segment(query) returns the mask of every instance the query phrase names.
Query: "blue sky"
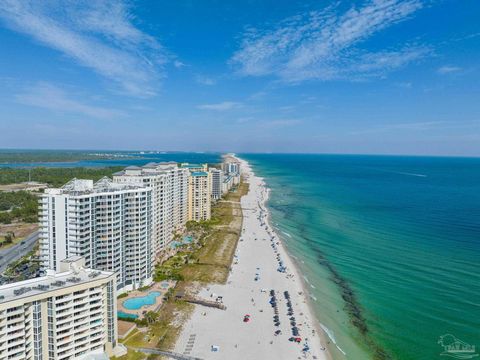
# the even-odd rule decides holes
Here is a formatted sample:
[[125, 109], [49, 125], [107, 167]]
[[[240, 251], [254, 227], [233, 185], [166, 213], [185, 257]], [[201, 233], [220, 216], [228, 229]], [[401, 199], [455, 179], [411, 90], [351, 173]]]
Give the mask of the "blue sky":
[[254, 152], [300, 152], [458, 155], [480, 156], [480, 2], [476, 0], [264, 1], [192, 1], [62, 1], [58, 0], [28, 1], [3, 0], [0, 4], [0, 119], [1, 147], [24, 148], [129, 149]]

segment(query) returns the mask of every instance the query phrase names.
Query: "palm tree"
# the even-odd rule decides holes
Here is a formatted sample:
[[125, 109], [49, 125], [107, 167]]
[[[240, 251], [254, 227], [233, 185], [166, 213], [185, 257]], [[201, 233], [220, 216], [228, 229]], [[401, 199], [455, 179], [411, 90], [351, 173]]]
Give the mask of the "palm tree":
[[157, 321], [159, 314], [155, 312], [151, 311], [148, 311], [145, 315], [144, 317], [148, 324], [151, 324]]

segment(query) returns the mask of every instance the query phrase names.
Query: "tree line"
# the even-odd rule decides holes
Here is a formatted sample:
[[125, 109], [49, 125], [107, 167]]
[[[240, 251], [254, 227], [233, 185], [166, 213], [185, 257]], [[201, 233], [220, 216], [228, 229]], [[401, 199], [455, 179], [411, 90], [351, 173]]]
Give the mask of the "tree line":
[[29, 180], [48, 184], [52, 187], [57, 187], [61, 186], [73, 178], [88, 179], [92, 179], [95, 181], [105, 176], [110, 176], [115, 172], [122, 170], [124, 166], [120, 166], [116, 167], [92, 168], [81, 167], [63, 168], [54, 168], [38, 167], [29, 169], [23, 168], [0, 168], [0, 184], [9, 184], [25, 182]]
[[[30, 169], [16, 168], [0, 168], [0, 184], [11, 184], [25, 182], [30, 179], [37, 182], [46, 183], [51, 187], [60, 187], [69, 181], [73, 178], [98, 180], [105, 176], [110, 176], [115, 172], [122, 170], [124, 167], [106, 167], [104, 168], [34, 168]], [[30, 223], [34, 223], [38, 221], [38, 193], [34, 193], [25, 191], [16, 191], [14, 192], [0, 192], [0, 223], [7, 224], [17, 221]]]

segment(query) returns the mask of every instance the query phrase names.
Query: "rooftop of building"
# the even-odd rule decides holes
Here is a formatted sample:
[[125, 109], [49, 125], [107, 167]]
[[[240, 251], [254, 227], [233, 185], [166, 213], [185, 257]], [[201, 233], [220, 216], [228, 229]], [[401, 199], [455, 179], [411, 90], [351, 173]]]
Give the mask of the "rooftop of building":
[[124, 190], [133, 190], [141, 188], [147, 189], [143, 185], [139, 184], [128, 184], [112, 182], [114, 181], [108, 177], [104, 177], [94, 183], [93, 180], [78, 179], [74, 178], [68, 182], [60, 188], [53, 188], [45, 190], [45, 194], [51, 194], [58, 195], [63, 194], [80, 195], [84, 195], [96, 193], [112, 192]]
[[197, 177], [204, 176], [208, 176], [208, 173], [203, 171], [199, 171], [197, 172], [193, 172], [192, 171], [191, 176]]
[[186, 168], [204, 168], [206, 164], [193, 164], [187, 163], [183, 163], [182, 162], [181, 167]]
[[171, 161], [169, 162], [151, 162], [146, 164], [141, 167], [135, 166], [131, 166], [127, 167], [123, 170], [120, 171], [113, 174], [115, 176], [150, 176], [169, 173], [167, 172], [178, 168], [178, 163]]
[[84, 259], [81, 257], [72, 257], [61, 261], [60, 271], [48, 270], [45, 276], [7, 284], [0, 286], [0, 305], [8, 302], [54, 291], [88, 283], [95, 280], [115, 277], [113, 272], [102, 271], [90, 269], [84, 267]]

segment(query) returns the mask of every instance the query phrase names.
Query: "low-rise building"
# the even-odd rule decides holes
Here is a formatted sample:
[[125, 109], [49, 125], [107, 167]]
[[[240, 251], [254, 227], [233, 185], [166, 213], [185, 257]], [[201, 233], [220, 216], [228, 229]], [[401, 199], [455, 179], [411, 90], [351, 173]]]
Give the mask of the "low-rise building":
[[53, 359], [57, 360], [80, 359], [92, 355], [102, 355], [110, 357], [116, 354], [117, 341], [116, 277], [114, 273], [85, 268], [85, 258], [73, 257], [60, 261], [58, 271], [48, 270], [45, 276], [0, 286], [0, 360], [14, 359], [31, 360]]

